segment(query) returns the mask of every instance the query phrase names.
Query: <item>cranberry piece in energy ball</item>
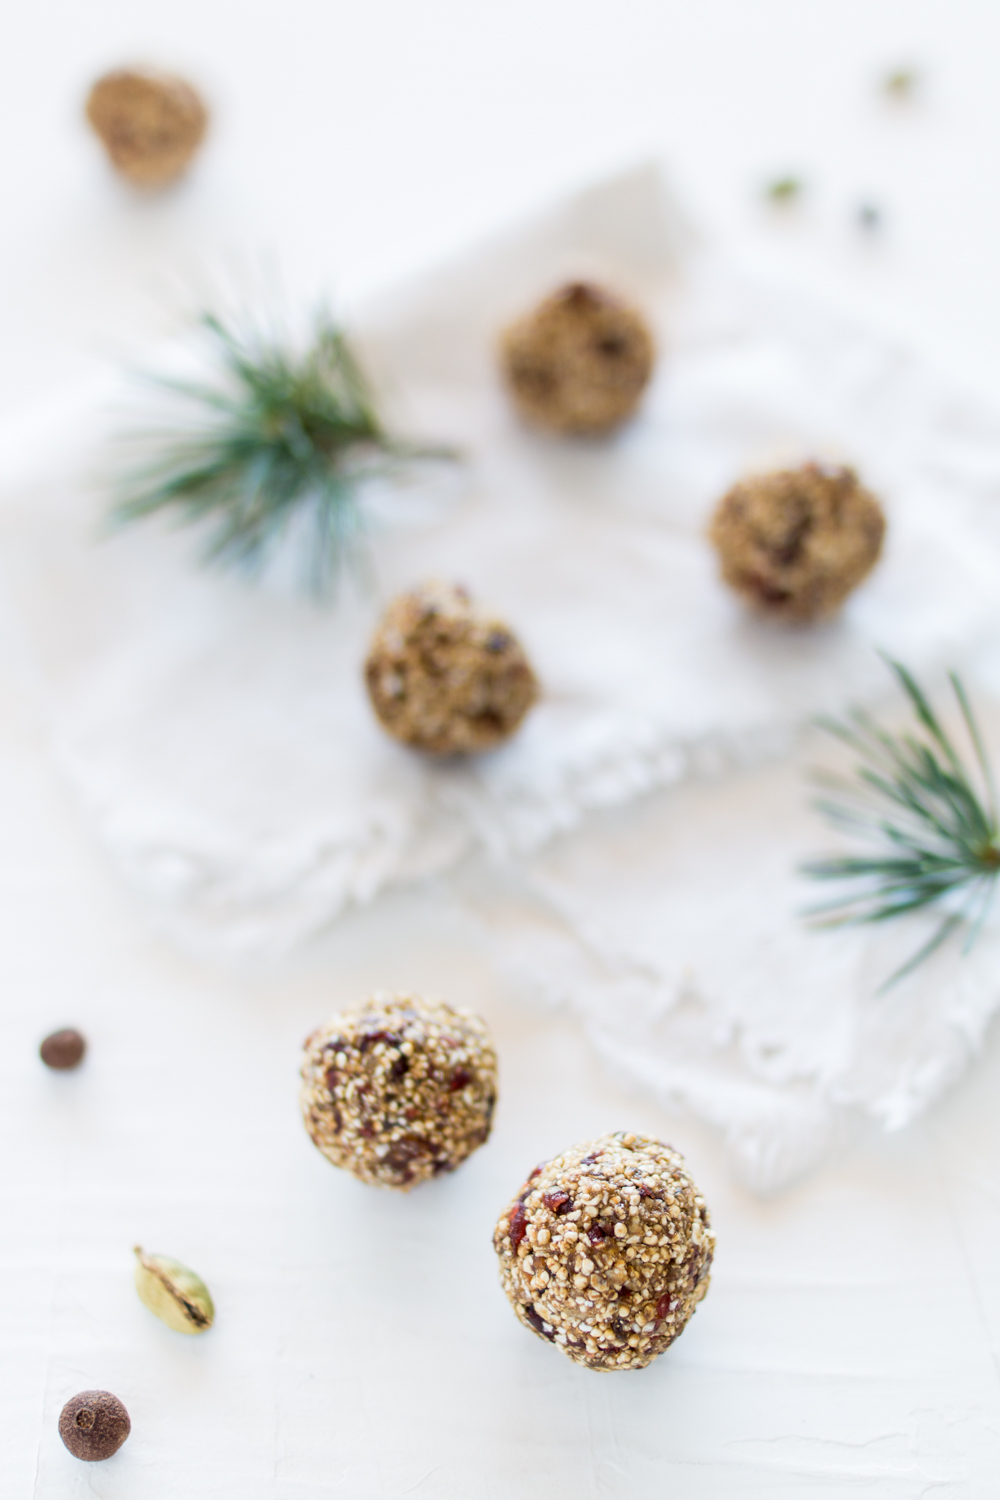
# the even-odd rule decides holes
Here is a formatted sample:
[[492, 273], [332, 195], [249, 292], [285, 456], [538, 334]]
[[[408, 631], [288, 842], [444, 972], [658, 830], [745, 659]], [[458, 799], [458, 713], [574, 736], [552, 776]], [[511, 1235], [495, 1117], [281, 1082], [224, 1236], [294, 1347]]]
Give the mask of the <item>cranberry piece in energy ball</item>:
[[82, 1062], [86, 1049], [85, 1038], [75, 1029], [66, 1028], [54, 1032], [45, 1038], [40, 1045], [39, 1054], [46, 1066], [55, 1070], [67, 1070], [75, 1068]]
[[740, 480], [719, 502], [711, 524], [710, 537], [718, 553], [723, 580], [759, 614], [786, 621], [804, 623], [833, 614], [876, 564], [887, 524], [877, 499], [861, 485], [853, 469], [810, 462], [797, 469], [777, 471]]
[[471, 1012], [408, 994], [378, 994], [357, 1008], [336, 1016], [306, 1039], [302, 1076], [301, 1107], [306, 1128], [318, 1149], [333, 1163], [368, 1184], [405, 1190], [459, 1166], [489, 1136], [496, 1097], [496, 1057], [485, 1022]]
[[521, 645], [505, 623], [474, 608], [466, 589], [433, 582], [394, 599], [377, 628], [365, 665], [365, 678], [370, 700], [381, 726], [396, 739], [416, 749], [440, 756], [489, 751], [514, 734], [538, 696], [538, 683]]
[[573, 282], [561, 288], [507, 330], [501, 344], [502, 371], [519, 413], [532, 424], [560, 434], [599, 434], [612, 430], [634, 414], [651, 375], [655, 357], [653, 339], [641, 314], [606, 289], [587, 282]]
[[680, 1156], [673, 1148], [646, 1136], [617, 1131], [571, 1149], [535, 1169], [497, 1223], [494, 1237], [503, 1288], [522, 1324], [579, 1363], [596, 1370], [638, 1369], [646, 1366], [676, 1339], [707, 1292], [715, 1242], [707, 1209]]
[[109, 1392], [100, 1390], [90, 1390], [79, 1393], [67, 1402], [61, 1412], [58, 1425], [60, 1437], [67, 1448], [76, 1458], [88, 1462], [104, 1460], [114, 1455], [129, 1436], [131, 1425], [127, 1410], [118, 1398]]

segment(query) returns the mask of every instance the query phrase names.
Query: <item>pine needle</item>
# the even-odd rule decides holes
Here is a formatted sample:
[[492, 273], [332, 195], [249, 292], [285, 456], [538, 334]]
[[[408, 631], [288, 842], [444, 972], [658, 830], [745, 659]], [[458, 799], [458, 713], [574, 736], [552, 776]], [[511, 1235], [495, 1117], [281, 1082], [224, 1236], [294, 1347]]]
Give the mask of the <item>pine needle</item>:
[[324, 311], [317, 318], [308, 347], [298, 352], [275, 335], [235, 331], [210, 313], [199, 320], [208, 335], [215, 374], [204, 382], [149, 376], [154, 385], [180, 402], [174, 422], [130, 435], [130, 446], [143, 456], [122, 474], [111, 523], [124, 524], [170, 511], [183, 523], [203, 523], [208, 529], [204, 557], [207, 562], [259, 574], [293, 523], [304, 531], [304, 579], [315, 595], [329, 594], [343, 566], [355, 555], [365, 525], [359, 490], [364, 481], [386, 473], [409, 459], [452, 457], [446, 450], [422, 448], [391, 438], [383, 428], [366, 381], [341, 331]]
[[880, 728], [866, 712], [857, 709], [844, 721], [824, 719], [820, 725], [859, 755], [853, 778], [819, 774], [814, 779], [828, 793], [815, 804], [834, 825], [875, 846], [874, 853], [826, 857], [805, 863], [803, 873], [822, 881], [847, 881], [850, 888], [830, 901], [811, 908], [807, 914], [818, 926], [876, 924], [947, 902], [943, 919], [929, 940], [883, 985], [883, 990], [914, 970], [964, 924], [969, 927], [963, 951], [969, 952], [986, 918], [1000, 872], [1000, 840], [996, 791], [984, 744], [963, 684], [954, 672], [950, 680], [972, 748], [980, 786], [912, 675], [899, 662], [888, 662], [909, 699], [916, 723], [912, 731], [896, 735]]

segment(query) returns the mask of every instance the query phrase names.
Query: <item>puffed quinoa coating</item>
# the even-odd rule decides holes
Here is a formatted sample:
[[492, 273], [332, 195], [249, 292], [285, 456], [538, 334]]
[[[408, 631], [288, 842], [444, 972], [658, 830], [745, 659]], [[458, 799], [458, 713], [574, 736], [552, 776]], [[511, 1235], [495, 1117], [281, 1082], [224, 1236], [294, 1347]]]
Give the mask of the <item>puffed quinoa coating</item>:
[[395, 738], [417, 749], [439, 756], [489, 751], [513, 734], [538, 696], [538, 683], [520, 643], [502, 621], [475, 610], [464, 587], [430, 583], [394, 599], [379, 624], [365, 664], [365, 679], [371, 703], [382, 726]]
[[655, 358], [654, 342], [642, 315], [605, 289], [585, 282], [573, 282], [560, 289], [505, 331], [501, 346], [502, 369], [513, 400], [523, 417], [534, 424], [558, 433], [594, 434], [608, 431], [633, 416], [652, 372]]
[[678, 1152], [651, 1137], [616, 1131], [573, 1148], [535, 1168], [499, 1220], [494, 1235], [502, 1286], [522, 1324], [579, 1363], [596, 1370], [642, 1369], [666, 1349], [681, 1332], [708, 1289], [715, 1242], [708, 1211]]
[[711, 524], [710, 537], [718, 552], [723, 579], [760, 614], [794, 622], [806, 622], [832, 614], [874, 566], [880, 554], [886, 522], [878, 500], [861, 485], [855, 472], [847, 467], [809, 463], [797, 469], [777, 471], [739, 481], [720, 501]]
[[356, 1008], [334, 1017], [307, 1038], [302, 1069], [301, 1106], [305, 1125], [316, 1147], [332, 1162], [368, 1184], [406, 1190], [432, 1177], [453, 1170], [489, 1137], [496, 1096], [496, 1058], [486, 1025], [475, 1013], [409, 994], [377, 994]]

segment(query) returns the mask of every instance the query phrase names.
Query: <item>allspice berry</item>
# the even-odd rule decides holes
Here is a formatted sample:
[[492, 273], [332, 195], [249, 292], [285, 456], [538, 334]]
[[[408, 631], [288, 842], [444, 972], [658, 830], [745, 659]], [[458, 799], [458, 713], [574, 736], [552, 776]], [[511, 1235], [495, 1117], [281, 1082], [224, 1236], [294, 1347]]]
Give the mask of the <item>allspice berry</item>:
[[129, 1436], [131, 1424], [127, 1409], [110, 1391], [88, 1390], [75, 1395], [63, 1407], [59, 1420], [59, 1434], [68, 1450], [77, 1458], [89, 1462], [104, 1460], [113, 1456]]
[[558, 434], [604, 434], [634, 415], [653, 369], [655, 352], [652, 336], [641, 314], [606, 289], [587, 282], [573, 282], [560, 289], [506, 331], [501, 344], [502, 367], [508, 388], [521, 415], [533, 424]]
[[807, 623], [834, 614], [854, 588], [868, 575], [879, 557], [887, 525], [880, 503], [861, 483], [852, 468], [812, 462], [795, 469], [777, 471], [740, 480], [719, 502], [710, 527], [710, 538], [718, 552], [723, 580], [758, 613], [787, 622]]
[[75, 1029], [67, 1028], [56, 1031], [45, 1038], [40, 1045], [39, 1052], [42, 1061], [50, 1068], [56, 1070], [67, 1070], [76, 1068], [81, 1062], [85, 1054], [86, 1044], [84, 1037]]
[[475, 610], [466, 589], [434, 582], [399, 596], [389, 607], [377, 628], [364, 668], [369, 697], [379, 722], [393, 737], [414, 748], [437, 755], [467, 754], [492, 749], [515, 732], [538, 696], [538, 684], [524, 650], [504, 622]]
[[182, 79], [171, 74], [141, 69], [120, 69], [102, 76], [92, 87], [86, 105], [87, 118], [102, 141], [114, 168], [136, 186], [156, 188], [169, 184], [183, 174], [204, 137], [208, 122], [208, 111], [194, 88]]

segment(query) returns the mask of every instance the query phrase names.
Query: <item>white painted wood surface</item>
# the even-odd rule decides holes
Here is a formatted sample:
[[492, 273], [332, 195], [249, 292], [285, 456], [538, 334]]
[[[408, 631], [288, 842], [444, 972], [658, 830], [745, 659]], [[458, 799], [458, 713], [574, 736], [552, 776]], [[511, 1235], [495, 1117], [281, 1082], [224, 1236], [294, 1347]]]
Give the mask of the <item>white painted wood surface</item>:
[[[572, 1026], [519, 1009], [471, 938], [448, 924], [431, 891], [379, 902], [293, 961], [241, 971], [208, 966], [169, 947], [112, 879], [50, 762], [27, 689], [0, 656], [0, 883], [3, 887], [0, 1210], [0, 1377], [3, 1495], [131, 1500], [351, 1500], [615, 1497], [994, 1497], [1000, 1473], [1000, 1040], [957, 1094], [903, 1137], [866, 1137], [805, 1187], [762, 1205], [731, 1188], [715, 1141], [690, 1122], [669, 1119], [601, 1077]], [[75, 381], [108, 352], [137, 351], [172, 319], [178, 275], [190, 285], [223, 257], [275, 257], [291, 290], [334, 284], [347, 302], [556, 192], [632, 156], [662, 154], [707, 229], [816, 270], [875, 302], [946, 357], [1000, 388], [999, 11], [986, 0], [704, 0], [704, 4], [422, 0], [269, 4], [179, 0], [169, 8], [41, 2], [5, 19], [0, 167], [4, 196], [0, 410], [8, 414]], [[679, 1345], [650, 1370], [608, 1381], [572, 1366], [518, 1328], [497, 1287], [489, 1236], [495, 1214], [528, 1165], [571, 1140], [625, 1123], [664, 1134], [685, 1151], [713, 1210], [720, 1244], [712, 1291]], [[295, 1077], [301, 1038], [325, 1012], [377, 985], [419, 986], [482, 1009], [495, 1029], [503, 1067], [496, 1137], [455, 1177], [398, 1202], [339, 1178], [309, 1146], [297, 1118]], [[137, 202], [116, 187], [78, 121], [78, 102], [92, 73], [131, 56], [177, 65], [199, 81], [218, 107], [218, 128], [191, 182], [163, 200]], [[217, 1297], [217, 1327], [188, 1341], [155, 1323], [131, 1290], [131, 1247], [136, 1241], [191, 1262]], [[54, 1427], [63, 1400], [93, 1384], [116, 1390], [131, 1410], [134, 1434], [113, 1463], [84, 1467], [65, 1454]], [[79, 1074], [50, 1076], [35, 1059], [39, 1037], [62, 1023], [81, 1026], [92, 1048]], [[760, 179], [798, 169], [813, 189], [801, 212], [774, 222], [754, 201]], [[912, 109], [883, 107], [871, 87], [884, 68], [909, 60], [926, 69], [926, 94]], [[869, 197], [885, 206], [885, 232], [865, 240], [850, 216]]]

